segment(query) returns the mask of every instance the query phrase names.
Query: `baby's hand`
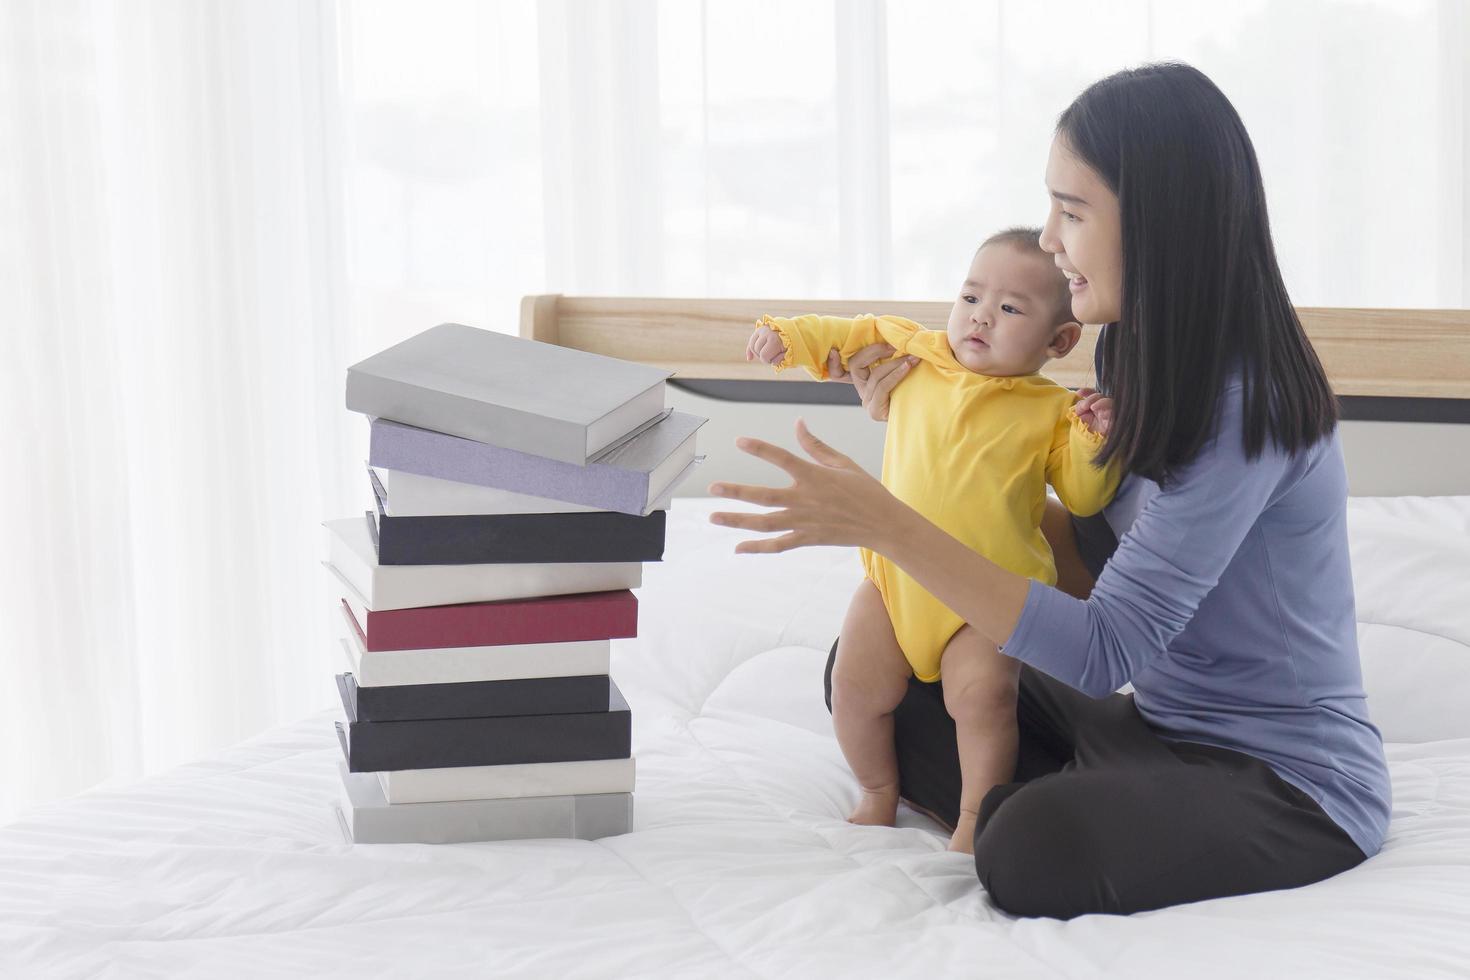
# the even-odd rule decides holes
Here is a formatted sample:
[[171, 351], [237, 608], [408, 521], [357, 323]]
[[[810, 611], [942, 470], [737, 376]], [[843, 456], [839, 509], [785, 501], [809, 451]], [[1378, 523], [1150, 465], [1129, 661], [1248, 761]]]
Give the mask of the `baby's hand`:
[[769, 365], [779, 364], [786, 357], [786, 351], [779, 334], [768, 326], [760, 326], [754, 332], [748, 342], [746, 354], [746, 361], [758, 359]]
[[1113, 410], [1113, 400], [1102, 395], [1093, 389], [1084, 388], [1078, 390], [1079, 400], [1074, 406], [1078, 418], [1095, 434], [1106, 436], [1110, 427]]

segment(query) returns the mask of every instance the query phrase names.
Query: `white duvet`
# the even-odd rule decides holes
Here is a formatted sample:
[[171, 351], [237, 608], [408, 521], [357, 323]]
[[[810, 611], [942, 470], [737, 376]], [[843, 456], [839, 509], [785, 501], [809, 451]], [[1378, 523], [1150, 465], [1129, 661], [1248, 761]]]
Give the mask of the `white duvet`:
[[1213, 901], [1125, 918], [1094, 916], [1067, 922], [1012, 919], [989, 904], [966, 857], [945, 852], [946, 835], [929, 821], [904, 809], [897, 829], [853, 827], [844, 822], [856, 796], [822, 701], [822, 668], [860, 568], [852, 550], [811, 549], [778, 557], [732, 555], [739, 533], [705, 523], [714, 501], [679, 499], [671, 515], [666, 561], [646, 570], [639, 639], [616, 643], [612, 670], [634, 710], [636, 832], [613, 839], [443, 846], [352, 846], [344, 843], [329, 805], [337, 791], [337, 750], [328, 713], [261, 735], [218, 756], [116, 791], [93, 793], [43, 808], [0, 832], [0, 976], [572, 976], [1401, 977], [1470, 976], [1470, 498], [1353, 501], [1352, 528], [1364, 658], [1372, 713], [1387, 735], [1395, 797], [1390, 835], [1383, 852], [1354, 871], [1306, 889]]

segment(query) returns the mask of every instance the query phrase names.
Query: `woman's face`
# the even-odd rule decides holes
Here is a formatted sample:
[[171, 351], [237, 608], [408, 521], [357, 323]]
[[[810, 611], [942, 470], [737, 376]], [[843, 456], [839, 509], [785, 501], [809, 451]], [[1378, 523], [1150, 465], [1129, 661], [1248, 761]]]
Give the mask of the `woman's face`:
[[1050, 197], [1050, 209], [1040, 240], [1042, 248], [1055, 256], [1055, 264], [1069, 277], [1073, 317], [1085, 324], [1105, 324], [1120, 320], [1122, 301], [1122, 245], [1119, 200], [1096, 173], [1070, 151], [1061, 133], [1053, 139], [1046, 169], [1046, 184]]

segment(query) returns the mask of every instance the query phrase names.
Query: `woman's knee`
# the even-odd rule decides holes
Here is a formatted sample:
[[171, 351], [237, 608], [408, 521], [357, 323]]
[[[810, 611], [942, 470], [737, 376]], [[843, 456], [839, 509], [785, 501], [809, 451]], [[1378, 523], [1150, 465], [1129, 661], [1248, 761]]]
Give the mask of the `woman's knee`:
[[986, 799], [974, 843], [975, 868], [980, 882], [998, 908], [1017, 916], [1067, 919], [1083, 914], [1108, 911], [1108, 897], [1096, 864], [1101, 842], [1095, 839], [1096, 830], [1054, 777], [1043, 777], [1019, 787], [996, 787]]

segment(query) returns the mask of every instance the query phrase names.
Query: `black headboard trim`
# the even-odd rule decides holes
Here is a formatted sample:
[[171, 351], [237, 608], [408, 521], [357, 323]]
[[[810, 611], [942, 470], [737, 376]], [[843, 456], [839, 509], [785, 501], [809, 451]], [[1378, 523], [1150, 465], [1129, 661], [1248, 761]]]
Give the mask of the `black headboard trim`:
[[[852, 385], [811, 381], [737, 380], [686, 380], [672, 379], [669, 383], [682, 390], [723, 401], [770, 403], [859, 405], [860, 401]], [[1470, 424], [1470, 398], [1422, 398], [1345, 396], [1340, 399], [1343, 419], [1358, 421], [1419, 422]]]

